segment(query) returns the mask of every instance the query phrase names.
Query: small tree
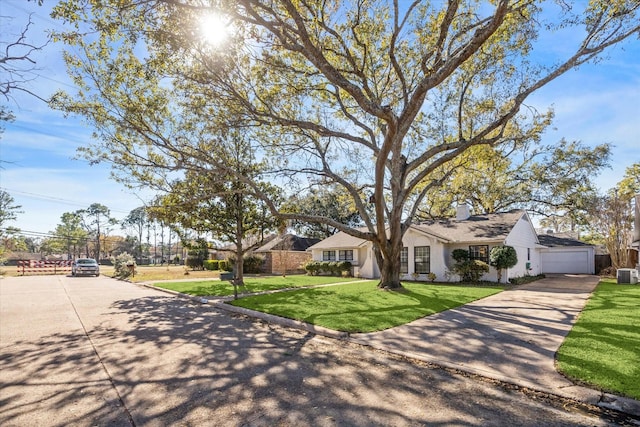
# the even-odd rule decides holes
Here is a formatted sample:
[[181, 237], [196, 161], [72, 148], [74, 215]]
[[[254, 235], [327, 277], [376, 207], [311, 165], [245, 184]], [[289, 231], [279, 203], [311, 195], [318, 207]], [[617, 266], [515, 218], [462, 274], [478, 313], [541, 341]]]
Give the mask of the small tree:
[[186, 266], [194, 270], [204, 270], [204, 261], [208, 259], [208, 245], [205, 239], [197, 239], [197, 241], [189, 244], [185, 243], [185, 246], [189, 247], [187, 254], [186, 262]]
[[517, 256], [517, 252], [513, 247], [509, 246], [496, 246], [491, 249], [489, 259], [489, 264], [497, 269], [498, 278], [498, 282], [502, 282], [502, 270], [510, 268], [516, 265], [518, 261]]

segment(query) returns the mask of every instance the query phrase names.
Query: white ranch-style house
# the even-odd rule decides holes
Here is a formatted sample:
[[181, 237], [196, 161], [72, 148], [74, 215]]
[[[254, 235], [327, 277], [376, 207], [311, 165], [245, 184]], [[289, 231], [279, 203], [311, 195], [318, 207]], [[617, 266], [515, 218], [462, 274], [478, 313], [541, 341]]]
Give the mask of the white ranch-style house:
[[[456, 218], [422, 223], [413, 225], [407, 231], [403, 239], [404, 246], [401, 258], [402, 271], [401, 280], [428, 280], [428, 273], [435, 273], [437, 281], [458, 281], [459, 277], [451, 272], [453, 264], [452, 251], [456, 249], [464, 249], [470, 252], [471, 257], [488, 263], [490, 250], [495, 246], [507, 245], [514, 247], [517, 253], [518, 262], [514, 267], [502, 272], [502, 281], [506, 282], [511, 278], [540, 274], [544, 272], [541, 253], [547, 246], [541, 245], [534, 227], [525, 210], [514, 210], [507, 212], [471, 216], [467, 205], [458, 206]], [[351, 236], [342, 231], [308, 248], [314, 261], [351, 261], [354, 275], [364, 278], [380, 278], [380, 272], [373, 251], [371, 242]], [[492, 267], [482, 280], [497, 281], [498, 277], [497, 270]]]

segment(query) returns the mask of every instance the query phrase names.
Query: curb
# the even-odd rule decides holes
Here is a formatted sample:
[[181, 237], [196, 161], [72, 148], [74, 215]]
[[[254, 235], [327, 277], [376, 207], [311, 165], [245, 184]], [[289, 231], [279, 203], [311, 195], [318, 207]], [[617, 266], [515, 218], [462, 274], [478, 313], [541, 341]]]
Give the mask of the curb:
[[215, 301], [209, 304], [226, 311], [244, 315], [262, 320], [269, 323], [277, 324], [283, 326], [302, 330], [326, 337], [342, 340], [347, 339], [349, 335], [347, 332], [338, 331], [300, 321], [295, 320], [282, 317], [265, 313], [259, 312], [241, 307], [234, 306], [222, 301]]

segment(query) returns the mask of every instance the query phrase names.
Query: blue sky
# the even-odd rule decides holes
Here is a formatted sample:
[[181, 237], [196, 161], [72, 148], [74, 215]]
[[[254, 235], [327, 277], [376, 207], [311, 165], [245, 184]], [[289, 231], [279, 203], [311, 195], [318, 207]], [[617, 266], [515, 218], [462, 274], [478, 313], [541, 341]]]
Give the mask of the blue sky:
[[[27, 95], [15, 93], [9, 105], [17, 119], [12, 123], [7, 123], [0, 144], [0, 158], [3, 162], [0, 171], [0, 187], [11, 194], [24, 211], [12, 225], [27, 231], [44, 233], [54, 230], [63, 213], [88, 207], [92, 203], [99, 202], [110, 208], [114, 217], [121, 219], [130, 211], [150, 200], [151, 194], [133, 193], [111, 179], [109, 167], [105, 165], [90, 166], [85, 160], [74, 160], [77, 148], [90, 143], [92, 131], [77, 118], [65, 118], [61, 113], [49, 109], [45, 103]], [[596, 179], [600, 189], [606, 190], [614, 186], [621, 178], [626, 167], [640, 160], [640, 43], [636, 39], [610, 51], [607, 58], [596, 66], [591, 65], [572, 71], [553, 82], [529, 99], [527, 104], [542, 110], [552, 106], [556, 114], [553, 127], [546, 132], [543, 143], [553, 143], [562, 139], [579, 140], [590, 147], [606, 142], [614, 145], [611, 169], [606, 170]], [[52, 28], [60, 29], [59, 24], [48, 17], [48, 10], [54, 2], [45, 0], [45, 6], [39, 7], [33, 2], [22, 0], [1, 0], [0, 15], [14, 17], [11, 21], [2, 20], [2, 40], [19, 31], [27, 22], [29, 12], [34, 12], [33, 25], [28, 34], [36, 44], [44, 40], [45, 30]], [[29, 89], [46, 98], [59, 89], [71, 89], [61, 58], [61, 45], [51, 44], [32, 56], [37, 62], [33, 80], [27, 85]], [[557, 48], [562, 49], [562, 43], [557, 43]]]

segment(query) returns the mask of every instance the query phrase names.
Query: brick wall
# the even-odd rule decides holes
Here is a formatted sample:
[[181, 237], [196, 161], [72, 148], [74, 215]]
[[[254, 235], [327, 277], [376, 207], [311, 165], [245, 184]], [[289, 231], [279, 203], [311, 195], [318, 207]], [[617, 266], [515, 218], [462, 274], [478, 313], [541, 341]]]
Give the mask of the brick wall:
[[265, 256], [264, 268], [264, 272], [274, 274], [282, 274], [285, 266], [287, 274], [301, 273], [305, 272], [302, 265], [311, 260], [311, 253], [298, 251], [274, 251], [261, 254]]

